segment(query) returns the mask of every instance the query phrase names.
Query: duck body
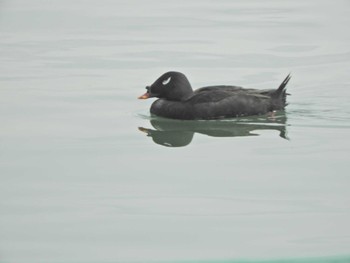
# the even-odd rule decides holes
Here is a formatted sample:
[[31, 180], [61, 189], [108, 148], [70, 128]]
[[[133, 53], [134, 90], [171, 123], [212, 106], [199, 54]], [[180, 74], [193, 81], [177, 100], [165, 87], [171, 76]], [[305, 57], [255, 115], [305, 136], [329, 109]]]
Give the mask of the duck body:
[[225, 85], [204, 87], [193, 91], [191, 86], [185, 75], [179, 72], [167, 72], [160, 77], [150, 86], [146, 86], [147, 92], [138, 98], [143, 99], [154, 97], [160, 98], [151, 105], [150, 113], [155, 115], [167, 118], [185, 120], [193, 120], [200, 119], [204, 120], [230, 118], [245, 116], [261, 115], [266, 113], [284, 109], [286, 105], [286, 86], [290, 78], [289, 74], [278, 89], [259, 90], [257, 89], [247, 89], [237, 86], [223, 86]]

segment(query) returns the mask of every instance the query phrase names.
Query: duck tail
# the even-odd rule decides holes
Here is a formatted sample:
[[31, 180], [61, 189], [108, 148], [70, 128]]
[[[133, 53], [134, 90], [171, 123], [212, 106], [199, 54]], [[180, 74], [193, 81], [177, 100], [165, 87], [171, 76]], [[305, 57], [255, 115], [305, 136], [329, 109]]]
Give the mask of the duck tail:
[[278, 99], [282, 99], [283, 104], [286, 105], [287, 105], [286, 100], [286, 95], [290, 95], [287, 93], [286, 92], [286, 87], [288, 83], [291, 78], [291, 74], [288, 74], [287, 76], [277, 89], [275, 91], [273, 95], [274, 98]]

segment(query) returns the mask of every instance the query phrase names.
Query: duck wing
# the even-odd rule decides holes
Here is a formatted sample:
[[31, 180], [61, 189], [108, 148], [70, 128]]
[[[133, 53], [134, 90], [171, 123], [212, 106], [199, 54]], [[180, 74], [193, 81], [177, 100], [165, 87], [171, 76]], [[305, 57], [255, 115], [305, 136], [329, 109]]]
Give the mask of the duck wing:
[[270, 96], [266, 92], [258, 90], [252, 89], [245, 89], [241, 87], [235, 86], [211, 86], [207, 87], [204, 87], [197, 90], [193, 93], [194, 94], [185, 101], [195, 104], [200, 103], [210, 103], [219, 102], [228, 98], [233, 97], [238, 100], [244, 97], [249, 97], [257, 99], [261, 99], [263, 100], [270, 99]]
[[194, 94], [200, 94], [198, 93], [208, 92], [221, 91], [231, 93], [235, 93], [242, 92], [247, 94], [251, 94], [264, 95], [270, 97], [276, 92], [276, 89], [249, 89], [243, 88], [239, 86], [234, 86], [221, 85], [217, 86], [209, 86], [200, 88], [194, 91]]
[[259, 115], [264, 114], [272, 110], [271, 97], [256, 93], [250, 93], [245, 90], [241, 90], [209, 89], [211, 90], [197, 92], [184, 103], [189, 106], [191, 114], [193, 114], [193, 119], [216, 119], [242, 116]]

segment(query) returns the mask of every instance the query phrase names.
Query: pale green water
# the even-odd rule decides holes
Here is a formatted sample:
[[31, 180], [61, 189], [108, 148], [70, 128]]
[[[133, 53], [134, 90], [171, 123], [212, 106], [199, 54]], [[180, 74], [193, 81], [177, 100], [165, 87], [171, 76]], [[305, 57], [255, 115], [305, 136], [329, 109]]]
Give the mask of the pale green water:
[[[350, 73], [349, 1], [326, 1], [113, 1], [42, 1], [6, 0], [0, 2], [0, 155], [0, 262], [52, 263], [131, 262], [268, 262], [350, 262], [350, 193], [349, 189]], [[276, 88], [290, 71], [293, 76], [288, 87], [290, 104], [285, 113], [279, 113], [274, 120], [263, 117], [213, 122], [179, 122], [150, 117], [148, 110], [152, 100], [140, 101], [136, 99], [157, 77], [169, 70], [177, 70], [185, 73], [195, 88], [217, 84], [234, 84], [252, 88]]]

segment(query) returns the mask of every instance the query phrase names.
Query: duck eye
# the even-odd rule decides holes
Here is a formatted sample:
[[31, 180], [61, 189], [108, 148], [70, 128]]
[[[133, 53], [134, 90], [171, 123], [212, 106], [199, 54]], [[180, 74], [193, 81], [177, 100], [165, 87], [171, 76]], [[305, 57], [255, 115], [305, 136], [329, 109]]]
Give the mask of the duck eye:
[[168, 78], [162, 81], [163, 86], [164, 85], [167, 85], [171, 80], [171, 77]]

